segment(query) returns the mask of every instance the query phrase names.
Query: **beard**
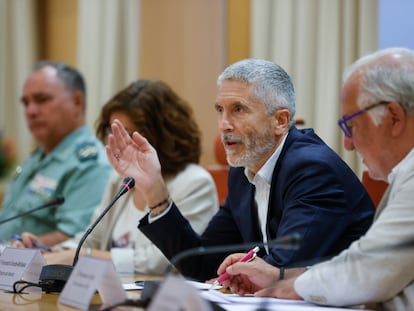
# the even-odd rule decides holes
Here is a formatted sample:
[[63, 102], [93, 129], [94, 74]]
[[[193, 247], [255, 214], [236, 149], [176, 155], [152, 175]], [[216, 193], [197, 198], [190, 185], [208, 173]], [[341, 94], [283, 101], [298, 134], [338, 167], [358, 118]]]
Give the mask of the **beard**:
[[222, 139], [226, 141], [226, 139], [239, 141], [240, 143], [244, 144], [245, 148], [243, 152], [235, 159], [231, 160], [227, 152], [227, 160], [230, 165], [234, 167], [248, 167], [254, 165], [254, 163], [263, 162], [263, 158], [269, 155], [270, 151], [274, 148], [276, 143], [274, 133], [269, 126], [266, 130], [260, 133], [256, 132], [248, 132], [245, 137], [238, 137], [232, 134], [224, 134]]

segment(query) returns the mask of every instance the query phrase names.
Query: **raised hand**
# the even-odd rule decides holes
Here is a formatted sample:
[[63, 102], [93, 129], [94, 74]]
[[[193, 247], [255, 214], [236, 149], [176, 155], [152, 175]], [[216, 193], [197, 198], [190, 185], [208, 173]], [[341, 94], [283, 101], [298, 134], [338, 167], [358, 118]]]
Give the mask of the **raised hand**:
[[159, 202], [160, 198], [165, 198], [168, 194], [161, 173], [161, 166], [156, 151], [143, 136], [136, 132], [134, 132], [131, 138], [125, 128], [117, 119], [111, 125], [112, 133], [108, 137], [108, 144], [106, 147], [106, 153], [111, 164], [118, 173], [123, 177], [130, 176], [134, 178], [136, 186], [139, 188], [146, 201], [150, 205], [155, 202]]

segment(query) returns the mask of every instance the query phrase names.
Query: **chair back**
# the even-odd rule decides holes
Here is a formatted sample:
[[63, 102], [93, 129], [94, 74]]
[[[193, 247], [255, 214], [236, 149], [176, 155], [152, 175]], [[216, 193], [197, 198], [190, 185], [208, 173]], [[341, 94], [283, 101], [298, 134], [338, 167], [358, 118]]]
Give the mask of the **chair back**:
[[211, 165], [206, 166], [207, 171], [211, 174], [215, 183], [217, 191], [220, 204], [224, 203], [228, 190], [228, 183], [227, 185], [229, 170], [230, 168], [228, 164], [226, 159], [226, 155], [223, 144], [222, 145], [220, 134], [218, 133], [215, 138], [214, 145], [214, 152], [216, 163]]
[[370, 177], [368, 171], [366, 170], [364, 171], [363, 172], [362, 179], [362, 183], [367, 191], [373, 202], [375, 206], [376, 207], [377, 207], [384, 193], [388, 186], [388, 183], [384, 182], [385, 181], [376, 180]]

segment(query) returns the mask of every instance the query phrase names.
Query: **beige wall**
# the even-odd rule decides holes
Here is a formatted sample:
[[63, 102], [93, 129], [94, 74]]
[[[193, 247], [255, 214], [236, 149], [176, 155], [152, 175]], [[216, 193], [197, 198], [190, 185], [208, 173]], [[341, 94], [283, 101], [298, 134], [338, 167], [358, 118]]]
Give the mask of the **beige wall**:
[[47, 59], [61, 61], [76, 67], [77, 35], [77, 1], [73, 0], [41, 0], [39, 8], [40, 22], [40, 36], [43, 43], [41, 47], [41, 57]]
[[141, 39], [140, 78], [156, 78], [164, 80], [193, 106], [197, 121], [201, 128], [203, 136], [203, 150], [202, 163], [213, 163], [213, 143], [217, 128], [216, 116], [214, 106], [216, 87], [215, 80], [224, 67], [226, 50], [224, 46], [225, 40], [224, 9], [221, 0], [176, 0], [172, 1], [158, 0], [143, 0], [141, 8]]
[[[213, 144], [217, 129], [216, 115], [213, 107], [216, 93], [216, 78], [226, 65], [235, 61], [249, 56], [249, 45], [250, 41], [249, 32], [249, 10], [250, 0], [141, 0], [140, 69], [137, 73], [137, 78], [155, 78], [164, 80], [168, 83], [184, 98], [192, 105], [203, 136], [203, 155], [201, 160], [202, 164], [214, 163]], [[39, 0], [41, 4], [39, 8], [42, 24], [42, 58], [57, 60], [76, 66], [77, 36], [77, 0]]]
[[242, 59], [246, 58], [250, 56], [250, 0], [228, 0], [227, 25], [228, 30], [227, 33], [227, 64], [230, 64]]

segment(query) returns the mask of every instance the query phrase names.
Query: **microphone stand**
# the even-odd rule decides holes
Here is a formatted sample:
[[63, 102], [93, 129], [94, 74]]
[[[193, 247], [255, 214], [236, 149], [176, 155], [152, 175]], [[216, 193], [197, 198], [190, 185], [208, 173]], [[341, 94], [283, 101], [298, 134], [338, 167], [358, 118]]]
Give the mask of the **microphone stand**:
[[42, 205], [30, 210], [16, 215], [6, 219], [0, 221], [0, 225], [9, 221], [22, 217], [42, 209], [44, 208], [48, 208], [55, 207], [64, 203], [64, 198], [61, 196], [57, 196], [57, 197], [46, 203]]
[[42, 268], [39, 279], [39, 285], [44, 289], [46, 293], [53, 292], [61, 292], [64, 286], [69, 278], [72, 271], [78, 260], [79, 254], [83, 244], [86, 239], [96, 226], [122, 195], [131, 190], [135, 185], [135, 180], [131, 177], [125, 177], [120, 189], [111, 202], [105, 209], [102, 213], [88, 229], [84, 234], [78, 244], [74, 258], [72, 266], [68, 265], [59, 264], [47, 265]]
[[75, 266], [78, 260], [81, 248], [83, 244], [86, 239], [96, 226], [112, 207], [117, 201], [120, 197], [131, 189], [135, 186], [135, 182], [133, 178], [132, 177], [129, 177], [125, 178], [120, 190], [118, 192], [111, 202], [99, 216], [95, 221], [88, 229], [84, 234], [78, 244], [74, 258], [72, 266]]
[[[256, 242], [214, 246], [203, 246], [187, 249], [177, 254], [170, 259], [170, 264], [165, 272], [165, 276], [171, 273], [178, 274], [180, 273], [176, 267], [182, 260], [190, 257], [204, 255], [228, 252], [235, 252], [244, 249], [250, 249], [259, 246], [259, 247], [270, 246], [287, 249], [298, 249], [302, 243], [302, 237], [297, 233], [293, 233], [293, 234], [265, 242]], [[152, 298], [158, 289], [162, 281], [156, 280], [144, 281], [144, 287], [141, 294], [141, 298], [136, 302], [136, 306], [147, 307], [150, 303]], [[224, 310], [214, 303], [210, 302], [213, 310]]]
[[174, 268], [177, 265], [184, 259], [188, 257], [204, 255], [219, 253], [239, 251], [242, 249], [249, 249], [253, 248], [257, 246], [261, 247], [266, 246], [271, 246], [280, 248], [285, 249], [297, 249], [301, 246], [302, 238], [299, 234], [293, 232], [293, 234], [266, 242], [254, 242], [225, 245], [203, 247], [203, 246], [192, 248], [179, 253], [171, 258], [170, 263], [167, 273], [171, 272]]

